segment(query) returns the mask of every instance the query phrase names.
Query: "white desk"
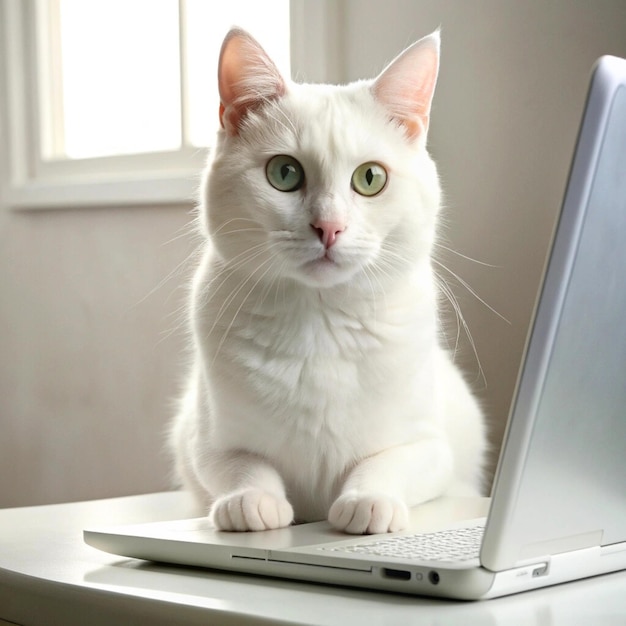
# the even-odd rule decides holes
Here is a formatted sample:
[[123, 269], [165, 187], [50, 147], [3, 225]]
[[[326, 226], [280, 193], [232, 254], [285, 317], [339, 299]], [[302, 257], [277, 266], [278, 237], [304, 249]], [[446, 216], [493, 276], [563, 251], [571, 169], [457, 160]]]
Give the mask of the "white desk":
[[82, 529], [88, 526], [163, 520], [190, 517], [195, 514], [187, 495], [180, 493], [163, 493], [80, 503], [0, 510], [0, 619], [21, 625], [64, 626], [134, 625], [241, 624], [339, 624], [353, 626], [372, 624], [407, 626], [411, 624], [456, 626], [517, 624], [545, 626], [583, 624], [587, 626], [626, 625], [626, 572], [480, 603], [460, 603], [411, 597], [200, 570], [194, 570], [135, 561], [103, 553], [82, 543]]

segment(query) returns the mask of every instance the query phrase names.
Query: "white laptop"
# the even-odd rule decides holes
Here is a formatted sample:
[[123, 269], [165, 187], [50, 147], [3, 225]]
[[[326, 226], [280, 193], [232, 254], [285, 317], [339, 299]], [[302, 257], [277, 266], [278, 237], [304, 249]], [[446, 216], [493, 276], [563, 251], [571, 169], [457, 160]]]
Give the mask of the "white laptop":
[[595, 67], [562, 210], [519, 377], [491, 498], [439, 499], [413, 509], [411, 530], [400, 533], [357, 537], [341, 534], [325, 521], [258, 533], [230, 533], [213, 531], [206, 518], [87, 530], [84, 534], [86, 543], [114, 554], [156, 561], [413, 594], [468, 599], [489, 598], [626, 569], [626, 60], [603, 56]]

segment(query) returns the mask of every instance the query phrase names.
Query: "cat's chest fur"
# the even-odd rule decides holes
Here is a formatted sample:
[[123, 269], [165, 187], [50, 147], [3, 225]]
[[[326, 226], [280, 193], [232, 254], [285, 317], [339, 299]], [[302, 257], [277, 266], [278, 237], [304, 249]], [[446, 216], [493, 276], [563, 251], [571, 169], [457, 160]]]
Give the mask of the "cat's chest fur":
[[[383, 449], [411, 441], [426, 421], [433, 419], [435, 401], [433, 364], [435, 359], [432, 306], [419, 306], [419, 299], [410, 288], [387, 294], [384, 302], [375, 298], [359, 298], [354, 292], [337, 298], [306, 288], [282, 283], [273, 288], [259, 286], [257, 291], [243, 290], [224, 307], [224, 299], [215, 299], [215, 305], [204, 306], [195, 330], [205, 353], [203, 363], [215, 365], [206, 369], [206, 392], [209, 399], [210, 446], [218, 450], [243, 449], [270, 460], [284, 478], [290, 499], [305, 519], [324, 519], [345, 474], [360, 460]], [[237, 282], [228, 287], [234, 295]]]
[[381, 297], [358, 297], [355, 293], [339, 296], [283, 282], [273, 286], [258, 286], [255, 291], [243, 290], [228, 303], [205, 307], [196, 332], [204, 338], [205, 362], [215, 364], [207, 370], [212, 408], [211, 415], [214, 443], [221, 447], [243, 446], [285, 464], [290, 457], [296, 465], [305, 463], [310, 473], [312, 459], [324, 455], [328, 464], [345, 465], [386, 445], [395, 445], [411, 438], [419, 424], [415, 413], [432, 413], [432, 365], [434, 354], [432, 307], [419, 306], [419, 300], [409, 288]]

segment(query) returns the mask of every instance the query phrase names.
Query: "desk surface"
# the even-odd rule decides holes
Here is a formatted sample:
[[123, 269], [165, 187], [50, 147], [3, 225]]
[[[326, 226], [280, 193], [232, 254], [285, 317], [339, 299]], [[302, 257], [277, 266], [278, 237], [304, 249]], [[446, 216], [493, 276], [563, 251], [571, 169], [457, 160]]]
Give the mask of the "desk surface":
[[80, 503], [0, 510], [0, 619], [22, 625], [41, 624], [47, 626], [131, 624], [156, 626], [163, 624], [279, 624], [428, 625], [521, 624], [546, 626], [579, 624], [626, 625], [626, 572], [604, 576], [500, 599], [474, 603], [462, 603], [373, 592], [146, 563], [103, 553], [82, 543], [82, 531], [86, 526], [147, 522], [194, 516], [192, 503], [184, 493], [170, 492]]

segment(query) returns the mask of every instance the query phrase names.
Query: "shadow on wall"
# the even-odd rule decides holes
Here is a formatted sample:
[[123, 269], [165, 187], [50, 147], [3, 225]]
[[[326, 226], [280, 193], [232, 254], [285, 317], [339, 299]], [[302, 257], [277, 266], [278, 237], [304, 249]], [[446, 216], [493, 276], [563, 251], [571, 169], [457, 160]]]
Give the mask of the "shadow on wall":
[[3, 337], [3, 353], [0, 362], [1, 431], [0, 446], [0, 506], [14, 506], [94, 498], [160, 490], [169, 487], [169, 461], [163, 453], [164, 431], [180, 381], [186, 342], [182, 306], [186, 291], [188, 258], [194, 246], [191, 237], [179, 236], [189, 220], [189, 210], [181, 207], [165, 208], [14, 212], [7, 214], [0, 236], [0, 277], [3, 296], [0, 306], [0, 324], [12, 330]]

